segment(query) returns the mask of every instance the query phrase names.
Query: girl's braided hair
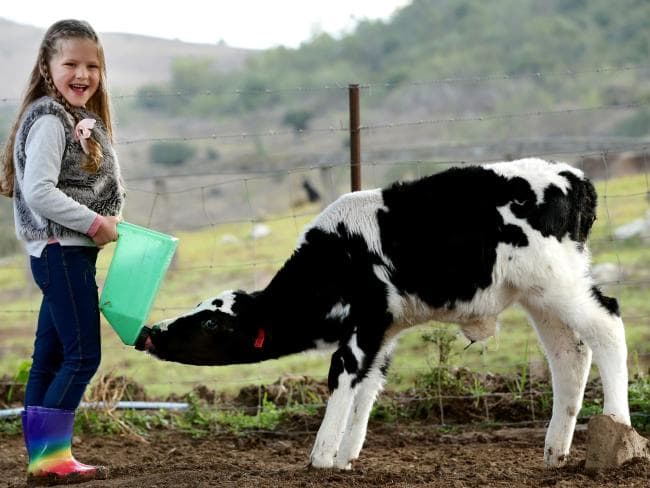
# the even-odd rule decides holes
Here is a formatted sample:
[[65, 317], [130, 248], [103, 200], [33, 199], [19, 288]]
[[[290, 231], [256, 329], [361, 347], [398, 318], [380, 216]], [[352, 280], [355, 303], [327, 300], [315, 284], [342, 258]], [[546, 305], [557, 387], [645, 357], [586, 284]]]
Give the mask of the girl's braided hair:
[[[53, 56], [59, 52], [61, 40], [72, 39], [89, 39], [97, 45], [100, 75], [98, 88], [86, 105], [87, 109], [98, 115], [106, 128], [109, 138], [112, 143], [112, 130], [110, 104], [106, 83], [106, 66], [103, 48], [98, 36], [90, 24], [84, 21], [68, 19], [59, 21], [52, 25], [46, 32], [40, 45], [36, 62], [31, 73], [29, 83], [21, 104], [17, 117], [3, 151], [0, 178], [0, 194], [9, 197], [13, 196], [14, 180], [15, 171], [13, 161], [13, 156], [15, 141], [22, 117], [29, 105], [35, 100], [43, 96], [51, 96], [61, 103], [72, 116], [76, 124], [82, 117], [79, 111], [70, 105], [60, 92], [56, 89], [49, 70], [49, 64]], [[88, 139], [89, 147], [89, 154], [82, 168], [89, 172], [97, 172], [101, 164], [102, 158], [102, 149], [99, 143], [92, 136]]]

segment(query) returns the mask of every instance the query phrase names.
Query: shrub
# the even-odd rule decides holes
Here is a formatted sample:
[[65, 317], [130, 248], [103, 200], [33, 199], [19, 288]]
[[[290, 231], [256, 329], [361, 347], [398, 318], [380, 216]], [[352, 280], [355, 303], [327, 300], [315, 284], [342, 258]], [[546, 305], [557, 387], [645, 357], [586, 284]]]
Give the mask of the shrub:
[[177, 166], [183, 164], [193, 157], [196, 151], [192, 146], [182, 142], [155, 142], [150, 149], [150, 155], [152, 163], [173, 166]]

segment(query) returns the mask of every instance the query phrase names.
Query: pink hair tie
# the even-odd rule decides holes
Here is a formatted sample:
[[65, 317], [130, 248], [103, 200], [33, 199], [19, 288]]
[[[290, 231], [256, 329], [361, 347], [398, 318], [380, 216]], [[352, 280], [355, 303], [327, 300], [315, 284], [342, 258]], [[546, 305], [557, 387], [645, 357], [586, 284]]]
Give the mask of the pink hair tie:
[[91, 131], [94, 127], [96, 123], [95, 119], [86, 118], [79, 121], [75, 128], [75, 139], [79, 141], [85, 154], [89, 156], [89, 148], [87, 140], [91, 135]]

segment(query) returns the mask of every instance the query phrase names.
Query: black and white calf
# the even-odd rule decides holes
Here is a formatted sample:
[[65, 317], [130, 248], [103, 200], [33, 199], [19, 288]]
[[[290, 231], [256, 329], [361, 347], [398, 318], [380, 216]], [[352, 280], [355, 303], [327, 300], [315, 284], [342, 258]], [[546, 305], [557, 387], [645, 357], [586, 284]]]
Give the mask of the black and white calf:
[[566, 164], [526, 159], [518, 161], [455, 168], [412, 182], [394, 184], [387, 188], [346, 194], [327, 207], [305, 230], [295, 251], [265, 289], [252, 293], [231, 290], [204, 302], [185, 315], [154, 326], [143, 347], [160, 359], [198, 365], [219, 365], [257, 362], [327, 345], [334, 349], [328, 379], [331, 396], [310, 457], [313, 467], [349, 469], [363, 447], [370, 410], [383, 384], [396, 338], [404, 330], [431, 320], [458, 323], [469, 340], [480, 340], [495, 334], [498, 314], [515, 302], [527, 310], [551, 365], [553, 388], [553, 412], [545, 442], [545, 461], [553, 467], [562, 464], [568, 454], [592, 358], [599, 368], [604, 390], [604, 411], [623, 423], [630, 424], [627, 395], [627, 371], [624, 329], [616, 300], [602, 295], [592, 282], [586, 239], [596, 215], [595, 187], [578, 170]]

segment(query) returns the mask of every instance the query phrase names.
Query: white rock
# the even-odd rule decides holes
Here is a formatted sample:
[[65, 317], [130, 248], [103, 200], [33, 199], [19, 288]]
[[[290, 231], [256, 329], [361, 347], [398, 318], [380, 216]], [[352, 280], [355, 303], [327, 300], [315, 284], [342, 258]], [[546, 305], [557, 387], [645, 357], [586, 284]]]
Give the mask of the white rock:
[[271, 230], [270, 229], [267, 225], [260, 223], [253, 225], [253, 227], [251, 233], [251, 237], [254, 239], [259, 239], [267, 236], [271, 234]]
[[225, 244], [235, 244], [239, 243], [239, 239], [235, 236], [231, 234], [224, 234], [221, 238], [221, 242]]
[[637, 219], [619, 227], [614, 231], [614, 235], [616, 239], [629, 239], [634, 237], [639, 236], [643, 233], [646, 228], [646, 219]]

